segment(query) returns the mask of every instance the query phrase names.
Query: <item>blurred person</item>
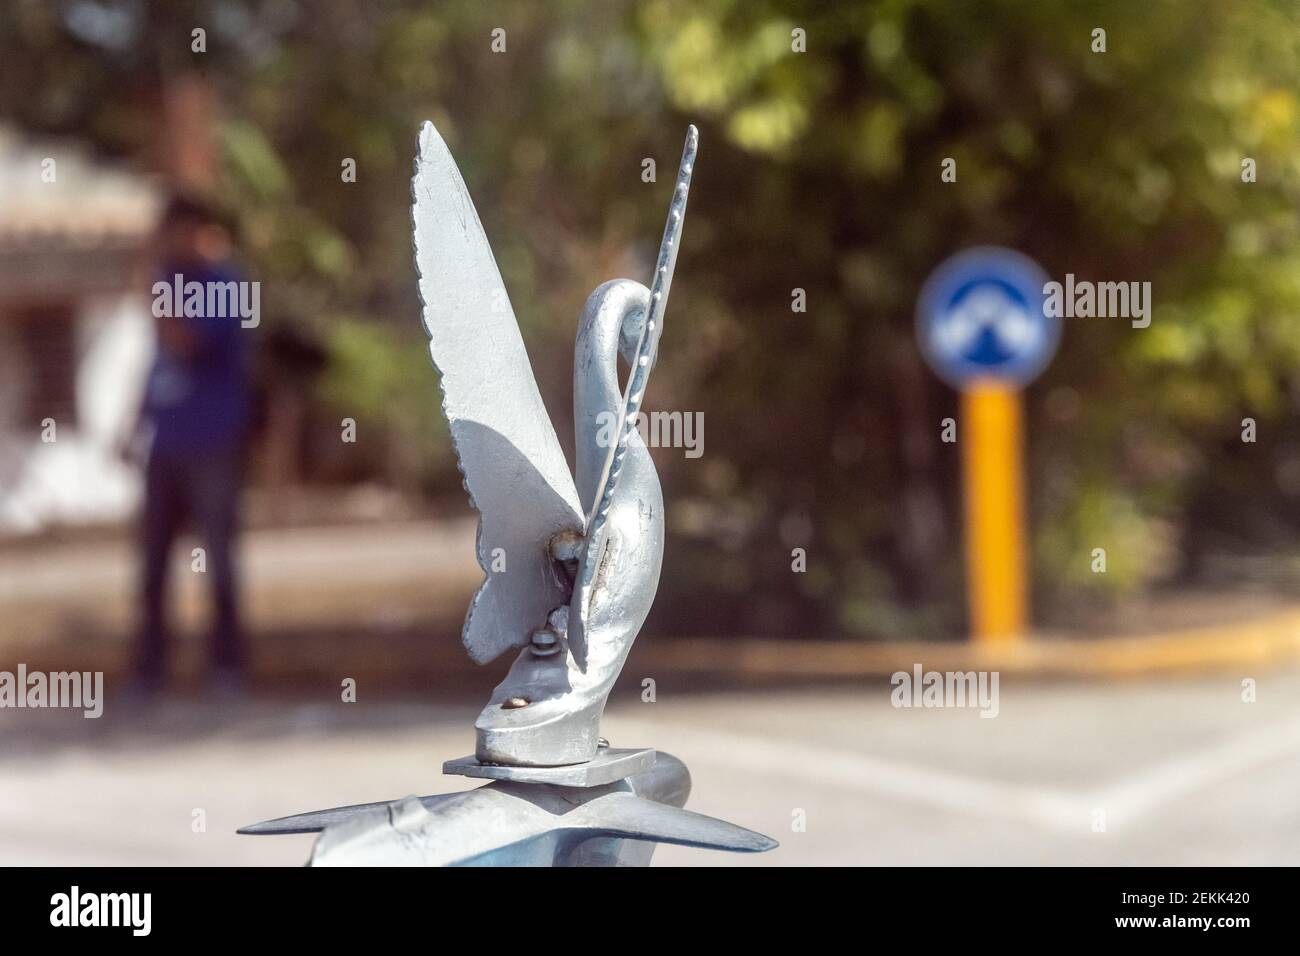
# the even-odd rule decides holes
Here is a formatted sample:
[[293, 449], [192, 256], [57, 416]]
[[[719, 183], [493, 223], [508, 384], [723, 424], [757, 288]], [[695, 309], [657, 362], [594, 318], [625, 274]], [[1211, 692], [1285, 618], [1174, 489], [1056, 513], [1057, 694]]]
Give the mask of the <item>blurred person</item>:
[[184, 523], [192, 521], [204, 547], [204, 572], [211, 582], [213, 601], [209, 683], [215, 691], [238, 694], [245, 686], [245, 659], [240, 624], [235, 554], [244, 453], [250, 418], [250, 387], [246, 369], [247, 335], [239, 314], [213, 304], [213, 296], [180, 297], [181, 289], [241, 289], [250, 286], [233, 260], [234, 229], [213, 207], [193, 197], [177, 195], [168, 204], [158, 226], [154, 302], [157, 337], [156, 354], [146, 382], [140, 414], [129, 441], [137, 447], [147, 443], [140, 543], [142, 551], [141, 618], [133, 672], [133, 688], [139, 697], [152, 697], [165, 687], [169, 645], [166, 609], [170, 551]]

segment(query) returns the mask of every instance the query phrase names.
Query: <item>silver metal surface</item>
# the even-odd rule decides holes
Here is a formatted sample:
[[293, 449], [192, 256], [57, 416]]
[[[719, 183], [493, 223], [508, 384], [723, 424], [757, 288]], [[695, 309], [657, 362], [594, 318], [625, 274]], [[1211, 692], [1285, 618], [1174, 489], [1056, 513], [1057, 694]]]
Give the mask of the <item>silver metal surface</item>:
[[[691, 785], [682, 761], [652, 750], [614, 750], [598, 733], [607, 698], [654, 599], [662, 563], [664, 506], [657, 474], [635, 424], [658, 348], [698, 143], [698, 132], [690, 126], [651, 289], [626, 278], [602, 284], [586, 301], [575, 346], [576, 485], [570, 476], [542, 401], [493, 256], [457, 167], [438, 132], [428, 122], [421, 128], [413, 191], [413, 233], [424, 323], [434, 361], [442, 376], [444, 407], [471, 502], [481, 512], [477, 553], [487, 578], [471, 603], [462, 637], [472, 658], [484, 663], [511, 647], [524, 647], [476, 721], [476, 755], [444, 763], [444, 773], [496, 778], [473, 791], [338, 808], [268, 821], [239, 831], [251, 834], [319, 832], [311, 865], [648, 865], [656, 842], [740, 851], [771, 850], [776, 841], [744, 828], [682, 809]], [[630, 366], [626, 387], [619, 387], [618, 356]]]
[[[629, 368], [628, 383], [619, 401], [611, 438], [599, 456], [600, 468], [589, 488], [580, 463], [579, 468], [579, 499], [587, 505], [586, 542], [577, 573], [569, 637], [570, 648], [580, 668], [586, 669], [592, 604], [604, 570], [605, 549], [609, 546], [609, 529], [617, 524], [616, 492], [626, 470], [624, 458], [636, 448], [636, 422], [645, 394], [649, 374], [656, 363], [666, 307], [680, 245], [688, 196], [698, 149], [698, 129], [689, 125], [645, 311], [625, 317], [627, 321], [619, 327]], [[578, 403], [575, 398], [575, 422], [580, 421]], [[580, 382], [583, 374], [575, 370], [575, 376]]]
[[569, 469], [536, 385], [518, 325], [482, 225], [449, 149], [431, 123], [425, 123], [419, 133], [419, 150], [413, 182], [413, 236], [424, 327], [430, 339], [430, 353], [441, 376], [443, 406], [471, 502], [480, 513], [477, 553], [487, 578], [471, 603], [463, 631], [464, 644], [474, 661], [486, 663], [512, 647], [523, 646], [553, 607], [567, 603], [571, 586], [556, 569], [546, 545], [560, 531], [581, 533], [585, 519]]
[[[597, 750], [601, 717], [608, 697], [654, 599], [662, 562], [664, 504], [655, 468], [639, 434], [634, 429], [626, 438], [618, 491], [603, 517], [609, 542], [589, 607], [587, 667], [578, 666], [571, 639], [576, 607], [549, 618], [569, 652], [540, 657], [529, 648], [523, 650], [476, 720], [476, 754], [481, 761], [532, 766], [565, 765], [592, 759]], [[584, 497], [596, 492], [608, 444], [601, 436], [615, 431], [621, 395], [616, 364], [625, 325], [648, 309], [650, 292], [632, 280], [616, 280], [602, 285], [590, 296], [581, 319], [576, 345], [574, 407], [578, 488]], [[530, 700], [524, 708], [508, 708], [502, 705], [515, 697]]]
[[673, 756], [661, 753], [654, 767], [613, 784], [584, 788], [496, 781], [471, 791], [339, 808], [270, 821], [239, 831], [251, 834], [321, 832], [309, 863], [314, 866], [362, 865], [463, 866], [643, 866], [649, 863], [656, 842], [742, 852], [770, 850], [777, 843], [759, 833], [683, 809], [691, 783], [685, 766]]
[[601, 748], [590, 761], [566, 766], [540, 767], [482, 763], [473, 755], [443, 762], [443, 774], [583, 788], [608, 784], [648, 769], [655, 763], [656, 751], [652, 749]]
[[[473, 659], [483, 662], [516, 645], [524, 648], [476, 721], [478, 760], [524, 766], [556, 766], [588, 761], [595, 755], [605, 702], [653, 601], [661, 567], [664, 508], [657, 475], [635, 425], [662, 330], [698, 142], [696, 128], [689, 128], [651, 289], [627, 279], [605, 283], [588, 298], [576, 340], [574, 405], [577, 486], [570, 478], [537, 389], [513, 312], [481, 225], [450, 152], [430, 123], [421, 129], [413, 193], [413, 233], [425, 325], [434, 362], [442, 374], [445, 410], [472, 503], [481, 512], [477, 557], [487, 576], [468, 613], [463, 639]], [[618, 355], [630, 366], [626, 387], [619, 387]], [[577, 502], [590, 502], [585, 516]]]

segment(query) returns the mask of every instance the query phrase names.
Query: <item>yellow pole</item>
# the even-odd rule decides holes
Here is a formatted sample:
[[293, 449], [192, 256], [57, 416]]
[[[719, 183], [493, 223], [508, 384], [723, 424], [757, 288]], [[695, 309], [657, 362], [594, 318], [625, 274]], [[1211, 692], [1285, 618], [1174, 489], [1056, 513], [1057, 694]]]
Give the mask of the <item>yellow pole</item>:
[[973, 638], [978, 641], [1003, 641], [1024, 638], [1028, 615], [1025, 558], [1022, 411], [1022, 393], [1017, 387], [987, 380], [972, 382], [962, 393], [959, 444], [962, 448], [965, 506], [965, 537], [969, 615]]

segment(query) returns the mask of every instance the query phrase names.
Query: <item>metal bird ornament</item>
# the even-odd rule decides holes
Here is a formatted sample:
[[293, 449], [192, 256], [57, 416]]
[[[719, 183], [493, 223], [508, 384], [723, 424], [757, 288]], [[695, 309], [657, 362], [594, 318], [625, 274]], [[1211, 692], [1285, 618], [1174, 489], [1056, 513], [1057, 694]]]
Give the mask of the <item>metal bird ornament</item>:
[[[478, 759], [497, 763], [539, 766], [574, 764], [596, 756], [600, 718], [609, 693], [655, 596], [663, 551], [663, 500], [654, 466], [634, 425], [657, 352], [679, 244], [698, 141], [696, 128], [689, 128], [651, 288], [627, 279], [608, 282], [591, 293], [581, 318], [575, 348], [574, 410], [577, 481], [572, 478], [536, 386], [517, 323], [483, 229], [449, 150], [431, 123], [423, 125], [413, 187], [414, 246], [431, 356], [442, 377], [444, 408], [472, 504], [480, 511], [478, 559], [487, 576], [469, 609], [462, 638], [472, 658], [483, 663], [512, 648], [524, 648], [476, 721]], [[629, 367], [626, 388], [620, 388], [617, 361], [621, 353]]]
[[[483, 664], [514, 648], [521, 650], [476, 721], [476, 754], [443, 764], [446, 773], [493, 779], [475, 791], [308, 813], [256, 825], [241, 833], [325, 831], [313, 851], [312, 864], [410, 863], [415, 864], [645, 865], [657, 841], [745, 852], [770, 849], [776, 841], [743, 828], [681, 809], [689, 792], [690, 776], [678, 759], [647, 749], [614, 749], [603, 742], [598, 731], [607, 698], [653, 602], [662, 563], [664, 506], [656, 470], [635, 425], [658, 352], [698, 144], [698, 130], [689, 126], [651, 286], [624, 278], [604, 283], [589, 296], [580, 319], [575, 348], [576, 481], [571, 475], [536, 385], [518, 325], [487, 238], [454, 160], [432, 123], [421, 127], [413, 191], [413, 237], [424, 325], [465, 487], [480, 516], [476, 553], [486, 578], [469, 605], [462, 641], [473, 659]], [[627, 363], [626, 385], [619, 385], [618, 357]]]

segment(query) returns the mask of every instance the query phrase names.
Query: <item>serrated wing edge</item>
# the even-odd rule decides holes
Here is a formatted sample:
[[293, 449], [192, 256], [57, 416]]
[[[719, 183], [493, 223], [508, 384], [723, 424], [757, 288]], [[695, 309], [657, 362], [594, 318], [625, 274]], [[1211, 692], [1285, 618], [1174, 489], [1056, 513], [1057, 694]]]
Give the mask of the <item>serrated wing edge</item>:
[[487, 238], [453, 157], [431, 122], [422, 125], [412, 188], [413, 237], [424, 327], [429, 336], [431, 357], [442, 378], [443, 406], [470, 502], [480, 513], [477, 554], [486, 579], [470, 604], [462, 636], [470, 657], [482, 664], [528, 641], [531, 629], [542, 625], [549, 610], [566, 602], [566, 587], [554, 570], [547, 544], [559, 530], [583, 531], [584, 519], [574, 482], [537, 387], [519, 329]]

